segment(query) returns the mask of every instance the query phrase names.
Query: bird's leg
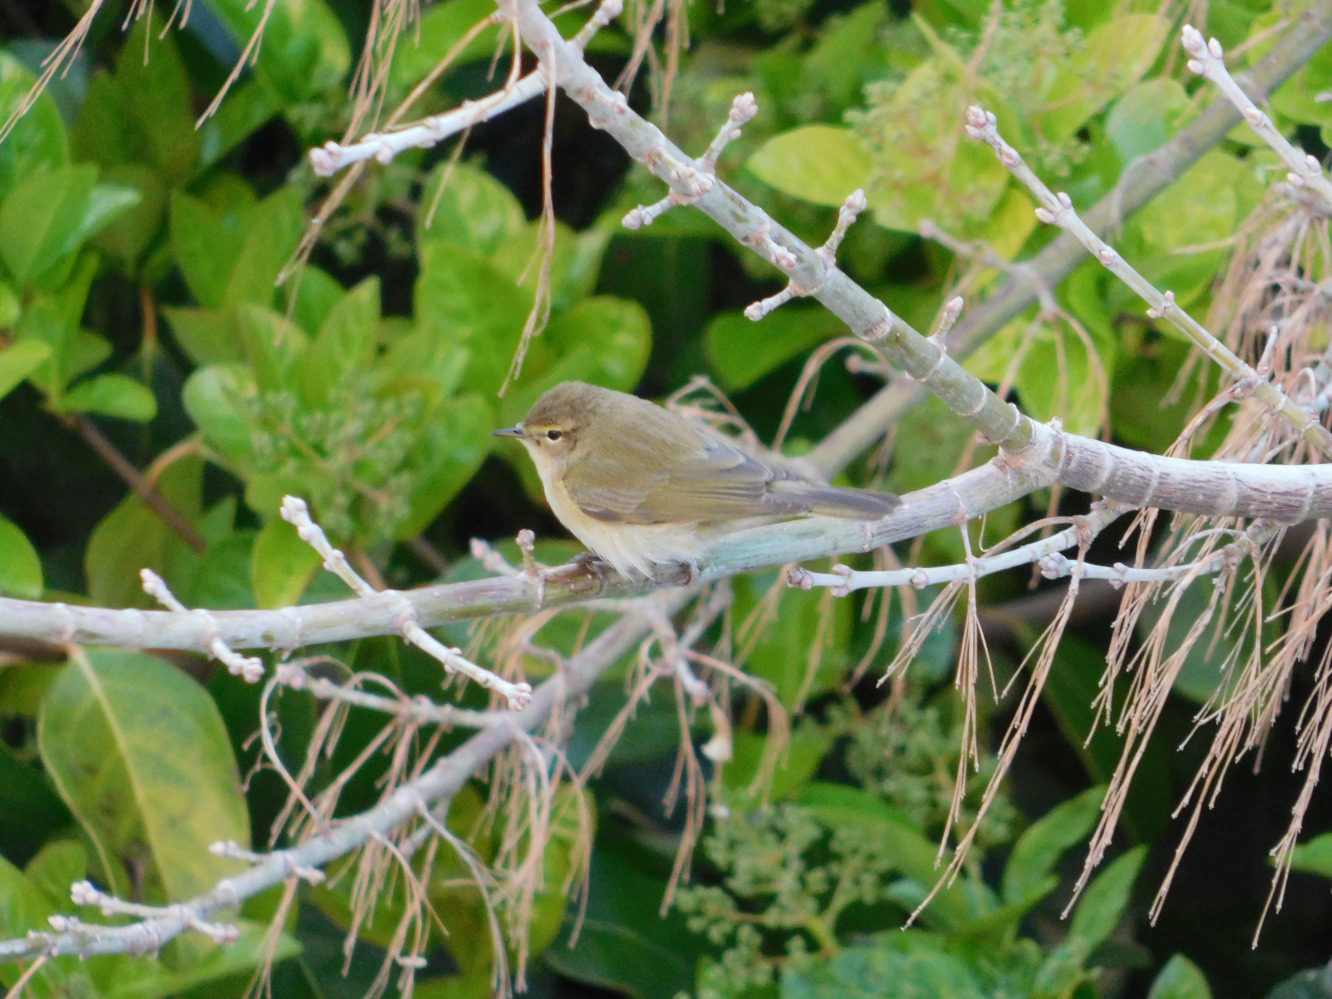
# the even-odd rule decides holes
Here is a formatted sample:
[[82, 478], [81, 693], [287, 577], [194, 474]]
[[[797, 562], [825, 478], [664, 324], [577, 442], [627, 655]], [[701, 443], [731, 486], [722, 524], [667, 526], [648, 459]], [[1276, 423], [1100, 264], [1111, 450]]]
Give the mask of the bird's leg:
[[674, 564], [685, 571], [686, 577], [684, 581], [677, 585], [689, 586], [693, 586], [697, 584], [701, 577], [701, 571], [697, 560], [693, 559], [681, 559]]
[[580, 553], [570, 560], [568, 564], [582, 566], [595, 575], [604, 576], [614, 574], [615, 570], [611, 567], [610, 563], [594, 552], [589, 550]]

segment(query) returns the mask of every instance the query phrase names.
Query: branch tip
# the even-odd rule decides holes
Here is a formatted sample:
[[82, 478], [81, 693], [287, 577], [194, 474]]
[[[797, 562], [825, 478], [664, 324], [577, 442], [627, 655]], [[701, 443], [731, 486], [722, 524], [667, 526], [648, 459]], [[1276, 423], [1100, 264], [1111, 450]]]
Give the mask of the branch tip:
[[172, 612], [196, 615], [207, 624], [207, 632], [203, 643], [211, 656], [226, 665], [230, 673], [241, 677], [248, 683], [256, 683], [263, 677], [265, 670], [263, 662], [256, 657], [242, 656], [232, 650], [220, 637], [220, 628], [211, 613], [207, 609], [197, 608], [192, 611], [180, 602], [171, 591], [163, 579], [150, 569], [144, 567], [140, 572], [141, 583], [144, 591]]

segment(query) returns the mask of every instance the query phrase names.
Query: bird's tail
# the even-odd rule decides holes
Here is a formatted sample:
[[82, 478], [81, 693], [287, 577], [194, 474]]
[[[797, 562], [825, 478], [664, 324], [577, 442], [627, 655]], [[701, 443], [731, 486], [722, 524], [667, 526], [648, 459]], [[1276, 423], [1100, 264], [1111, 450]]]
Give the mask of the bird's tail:
[[772, 482], [769, 487], [770, 491], [792, 498], [798, 497], [802, 504], [808, 504], [807, 512], [812, 514], [864, 520], [878, 519], [888, 514], [901, 505], [901, 500], [897, 495], [790, 480]]

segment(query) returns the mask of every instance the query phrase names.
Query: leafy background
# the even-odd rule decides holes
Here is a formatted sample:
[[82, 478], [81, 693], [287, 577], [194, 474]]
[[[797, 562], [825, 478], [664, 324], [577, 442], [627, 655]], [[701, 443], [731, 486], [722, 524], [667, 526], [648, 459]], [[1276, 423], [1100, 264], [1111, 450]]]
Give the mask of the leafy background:
[[[769, 439], [811, 350], [841, 332], [826, 312], [797, 302], [754, 327], [739, 310], [779, 285], [704, 219], [680, 210], [635, 233], [617, 220], [662, 191], [564, 103], [555, 126], [552, 316], [507, 395], [498, 397], [535, 294], [528, 266], [539, 240], [541, 107], [525, 107], [476, 130], [458, 164], [443, 150], [411, 152], [369, 172], [328, 226], [300, 279], [274, 287], [322, 190], [302, 152], [344, 130], [352, 109], [344, 90], [369, 14], [353, 0], [277, 4], [257, 58], [213, 116], [193, 127], [261, 15], [242, 0], [197, 0], [182, 31], [142, 17], [127, 33], [106, 13], [76, 58], [0, 145], [0, 594], [111, 606], [148, 606], [137, 571], [152, 566], [191, 607], [274, 607], [342, 595], [275, 512], [283, 492], [305, 495], [334, 540], [395, 587], [478, 574], [467, 543], [535, 527], [547, 562], [570, 555], [524, 457], [491, 438], [552, 384], [574, 377], [658, 397], [705, 373]], [[1121, 848], [1063, 922], [1058, 919], [1117, 752], [1112, 735], [1083, 743], [1113, 607], [1094, 608], [1062, 647], [1043, 709], [959, 885], [936, 899], [909, 933], [897, 929], [933, 882], [963, 721], [950, 680], [957, 649], [948, 623], [893, 692], [852, 678], [884, 613], [886, 663], [902, 625], [900, 611], [796, 593], [766, 616], [777, 575], [737, 579], [734, 622], [756, 621], [741, 659], [798, 717], [768, 795], [751, 790], [770, 733], [761, 710], [738, 711], [735, 762], [712, 776], [716, 812], [675, 907], [659, 915], [683, 818], [662, 808], [680, 733], [665, 697], [642, 706], [583, 802], [599, 817], [588, 902], [572, 949], [577, 914], [559, 886], [575, 854], [574, 791], [564, 788], [533, 917], [534, 995], [734, 996], [1323, 996], [1332, 989], [1312, 967], [1326, 961], [1332, 843], [1317, 838], [1301, 851], [1284, 910], [1249, 949], [1270, 876], [1263, 862], [1293, 799], [1289, 730], [1274, 732], [1261, 775], [1236, 771], [1184, 864], [1159, 925], [1147, 927], [1143, 907], [1174, 850], [1170, 816], [1201, 749], [1175, 750], [1213, 686], [1204, 661], [1188, 671], [1127, 808]], [[687, 8], [693, 46], [672, 83], [669, 132], [687, 149], [702, 150], [736, 92], [754, 90], [762, 112], [725, 155], [724, 175], [806, 239], [821, 243], [846, 192], [865, 187], [873, 210], [847, 237], [841, 264], [919, 328], [927, 328], [960, 264], [951, 251], [916, 234], [922, 221], [1013, 259], [1045, 244], [1028, 201], [986, 150], [963, 140], [959, 110], [980, 98], [1037, 170], [1085, 205], [1195, 115], [1200, 99], [1179, 71], [1174, 8], [1092, 5], [752, 0]], [[68, 907], [68, 884], [87, 875], [121, 894], [159, 903], [197, 893], [233, 868], [205, 850], [216, 838], [268, 844], [284, 788], [254, 766], [257, 694], [210, 664], [135, 653], [2, 647], [0, 664], [0, 938], [17, 936]], [[986, 380], [1009, 380], [1029, 414], [1160, 452], [1187, 420], [1184, 404], [1162, 405], [1184, 355], [1099, 268], [1085, 264], [1057, 292], [1080, 326], [1019, 318], [967, 361]], [[1116, 246], [1185, 305], [1203, 312], [1230, 237], [1281, 172], [1238, 131], [1119, 231]], [[278, 901], [260, 897], [244, 907], [241, 941], [226, 950], [180, 940], [160, 956], [52, 963], [28, 986], [38, 995], [243, 995]], [[343, 970], [346, 887], [308, 891], [284, 923], [273, 976], [282, 996], [364, 995], [393, 924], [391, 898]], [[483, 906], [460, 869], [438, 871], [430, 892], [452, 935], [431, 940], [418, 995], [488, 995], [491, 960]], [[953, 474], [970, 451], [969, 429], [926, 402], [898, 425], [887, 486], [903, 492]], [[14, 108], [81, 9], [75, 2], [0, 11], [0, 109]], [[444, 0], [423, 9], [417, 43], [404, 37], [387, 80], [395, 101], [491, 6], [488, 0]], [[1009, 676], [1044, 621], [1026, 578], [986, 580], [996, 672]], [[1279, 126], [1322, 155], [1332, 53], [1322, 52], [1272, 99]], [[875, 371], [825, 365], [815, 407], [797, 418], [792, 450], [822, 437], [878, 386]], [[390, 641], [370, 640], [327, 652], [419, 694], [436, 692], [435, 668]], [[430, 110], [489, 92], [492, 41], [479, 39], [429, 93]], [[1278, 22], [1281, 10], [1240, 2], [1210, 5], [1207, 29], [1232, 48]], [[625, 701], [623, 669], [595, 690], [569, 751], [579, 766]], [[336, 751], [314, 778], [326, 784], [376, 736], [382, 720], [353, 711]], [[279, 704], [282, 750], [298, 760], [316, 724], [316, 706], [293, 695]], [[484, 786], [455, 800], [449, 823], [487, 860], [499, 846], [475, 830]], [[593, 60], [610, 77], [627, 63], [632, 40], [614, 27], [596, 39]], [[174, 521], [127, 489], [110, 454], [144, 473], [177, 514]], [[343, 815], [373, 803], [381, 761], [358, 773], [340, 799]], [[957, 561], [962, 544], [953, 532], [923, 539], [922, 562]], [[996, 537], [1035, 509], [1000, 511], [985, 529]], [[984, 730], [1002, 732], [1008, 709], [989, 707]], [[1325, 803], [1305, 821], [1313, 834], [1328, 824]], [[974, 802], [991, 764], [967, 777]]]

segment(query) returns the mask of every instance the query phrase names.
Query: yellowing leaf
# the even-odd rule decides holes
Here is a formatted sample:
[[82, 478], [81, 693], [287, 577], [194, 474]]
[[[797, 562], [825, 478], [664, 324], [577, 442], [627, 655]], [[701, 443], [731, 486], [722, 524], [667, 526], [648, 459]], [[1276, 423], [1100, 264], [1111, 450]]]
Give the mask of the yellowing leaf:
[[39, 720], [39, 747], [47, 770], [95, 848], [114, 892], [129, 896], [132, 883], [141, 879], [147, 899], [158, 903], [192, 898], [237, 870], [237, 862], [214, 856], [207, 847], [217, 840], [249, 841], [249, 821], [230, 741], [212, 698], [193, 680], [154, 657], [135, 652], [79, 649], [46, 695]]

